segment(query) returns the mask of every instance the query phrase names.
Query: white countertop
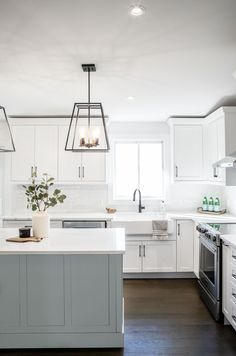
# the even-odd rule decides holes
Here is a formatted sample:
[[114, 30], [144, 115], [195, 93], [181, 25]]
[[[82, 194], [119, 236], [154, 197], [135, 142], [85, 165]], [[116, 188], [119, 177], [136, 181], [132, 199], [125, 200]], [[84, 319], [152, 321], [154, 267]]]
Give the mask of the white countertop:
[[[171, 211], [166, 213], [164, 216], [158, 212], [145, 212], [141, 213], [135, 212], [117, 212], [114, 214], [99, 213], [95, 212], [87, 213], [69, 213], [71, 214], [64, 213], [60, 213], [56, 214], [54, 213], [50, 214], [50, 220], [88, 220], [125, 221], [151, 221], [157, 219], [163, 218], [172, 219], [190, 219], [196, 221], [221, 223], [222, 222], [236, 222], [236, 216], [228, 213], [222, 215], [204, 214], [199, 213], [192, 211]], [[3, 216], [2, 217], [3, 220], [31, 220], [32, 213], [27, 214], [27, 215]]]
[[105, 229], [50, 229], [50, 236], [39, 242], [31, 242], [21, 243], [7, 242], [6, 238], [18, 236], [18, 229], [0, 228], [0, 254], [4, 255], [15, 254], [123, 254], [125, 251], [125, 230], [121, 228]]
[[[113, 215], [112, 214], [100, 213], [95, 212], [93, 213], [57, 213], [59, 214], [51, 213], [49, 211], [50, 219], [53, 220], [97, 220], [101, 221], [105, 220], [108, 221], [113, 219]], [[29, 214], [23, 214], [8, 216], [10, 215], [2, 216], [3, 221], [4, 220], [31, 220], [32, 218], [32, 213], [29, 212]]]

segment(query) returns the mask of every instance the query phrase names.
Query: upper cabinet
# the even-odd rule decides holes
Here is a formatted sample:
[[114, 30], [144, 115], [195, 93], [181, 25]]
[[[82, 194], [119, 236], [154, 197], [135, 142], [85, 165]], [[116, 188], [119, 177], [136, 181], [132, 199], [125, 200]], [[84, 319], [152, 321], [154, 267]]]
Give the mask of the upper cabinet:
[[34, 173], [37, 177], [41, 177], [43, 173], [47, 173], [57, 179], [57, 161], [58, 157], [57, 152], [57, 134], [58, 128], [55, 126], [43, 126], [21, 125], [15, 125], [12, 129], [16, 148], [16, 152], [12, 153], [12, 163], [11, 178], [13, 182], [26, 182]]
[[41, 177], [44, 172], [55, 178], [58, 183], [106, 183], [106, 154], [103, 152], [71, 152], [65, 151], [65, 145], [68, 126], [53, 124], [55, 125], [42, 124], [38, 125], [30, 124], [16, 124], [12, 125], [13, 135], [16, 148], [16, 152], [12, 153], [11, 170], [11, 181], [14, 183], [22, 183], [27, 182], [34, 173], [37, 179]]
[[65, 145], [68, 128], [67, 126], [59, 126], [59, 149], [58, 172], [58, 180], [61, 182], [73, 182], [96, 183], [101, 183], [106, 181], [106, 168], [105, 164], [106, 154], [103, 152], [75, 152], [65, 151]]
[[172, 158], [171, 162], [172, 170], [172, 181], [202, 181], [208, 183], [224, 184], [226, 182], [229, 186], [231, 181], [235, 181], [235, 170], [222, 168], [212, 168], [215, 163], [236, 150], [235, 138], [236, 126], [236, 107], [222, 107], [211, 114], [204, 118], [170, 118], [168, 122], [170, 126], [171, 134]]
[[22, 181], [24, 182], [27, 181], [33, 172], [34, 167], [35, 163], [35, 154], [34, 150], [35, 138], [35, 130], [34, 126], [12, 126], [12, 132], [16, 149], [16, 151], [11, 154], [12, 159], [11, 162], [11, 179], [13, 182]]
[[206, 163], [207, 177], [209, 181], [216, 182], [225, 182], [225, 170], [217, 168], [213, 168], [213, 164], [219, 160], [225, 157], [225, 121], [224, 117], [220, 117], [214, 120], [209, 120], [206, 126], [206, 130], [207, 134], [206, 139]]
[[190, 119], [192, 118], [186, 119], [187, 118], [182, 119], [178, 118], [179, 119], [171, 119], [171, 130], [172, 152], [172, 167], [173, 177], [174, 181], [193, 181], [204, 180], [204, 144], [203, 142], [204, 138], [204, 129], [202, 124], [202, 120]]

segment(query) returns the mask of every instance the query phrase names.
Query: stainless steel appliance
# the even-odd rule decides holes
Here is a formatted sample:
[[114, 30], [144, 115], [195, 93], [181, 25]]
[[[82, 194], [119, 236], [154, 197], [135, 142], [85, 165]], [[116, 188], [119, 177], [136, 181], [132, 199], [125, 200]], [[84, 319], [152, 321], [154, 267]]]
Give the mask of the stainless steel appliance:
[[91, 220], [92, 221], [88, 220], [64, 220], [62, 223], [62, 227], [65, 228], [71, 228], [82, 229], [101, 228], [107, 228], [107, 221]]
[[212, 314], [216, 321], [220, 321], [222, 317], [221, 305], [222, 299], [222, 247], [221, 234], [227, 234], [236, 233], [236, 223], [206, 224], [201, 223], [196, 227], [199, 232], [200, 243], [199, 260], [199, 291], [202, 299]]

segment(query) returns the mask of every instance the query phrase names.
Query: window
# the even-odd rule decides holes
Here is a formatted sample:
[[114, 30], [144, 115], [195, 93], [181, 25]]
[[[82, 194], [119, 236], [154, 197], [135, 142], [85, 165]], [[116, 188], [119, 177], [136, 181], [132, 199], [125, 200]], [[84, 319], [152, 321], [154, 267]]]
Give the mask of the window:
[[114, 175], [113, 184], [114, 182], [114, 199], [130, 199], [132, 197], [133, 191], [138, 187], [141, 191], [144, 198], [163, 198], [163, 144], [160, 142], [120, 142], [115, 144]]

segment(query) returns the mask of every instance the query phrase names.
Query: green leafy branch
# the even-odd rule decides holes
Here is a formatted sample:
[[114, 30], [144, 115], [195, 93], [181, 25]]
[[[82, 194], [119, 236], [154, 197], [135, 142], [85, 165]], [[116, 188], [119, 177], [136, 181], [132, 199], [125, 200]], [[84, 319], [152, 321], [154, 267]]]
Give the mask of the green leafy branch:
[[46, 211], [49, 207], [53, 207], [59, 203], [63, 203], [66, 198], [66, 195], [62, 193], [61, 189], [56, 189], [51, 193], [50, 190], [54, 184], [54, 177], [48, 177], [48, 174], [44, 173], [41, 182], [36, 182], [36, 178], [34, 174], [30, 185], [26, 186], [24, 185], [26, 197], [27, 197], [27, 209], [31, 208], [33, 212], [37, 210], [40, 211]]

